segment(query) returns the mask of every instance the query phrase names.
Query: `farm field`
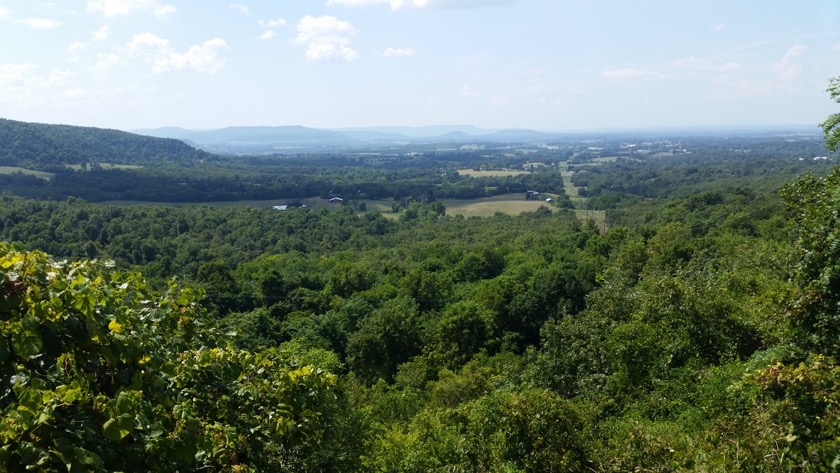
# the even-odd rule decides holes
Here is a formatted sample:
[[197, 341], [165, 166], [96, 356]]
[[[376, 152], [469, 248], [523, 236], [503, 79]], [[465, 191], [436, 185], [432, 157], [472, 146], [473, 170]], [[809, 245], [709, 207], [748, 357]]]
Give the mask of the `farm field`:
[[530, 174], [530, 171], [508, 170], [484, 170], [462, 169], [458, 171], [459, 175], [462, 175], [474, 177], [500, 177], [515, 176], [525, 174]]
[[579, 194], [578, 191], [578, 187], [574, 186], [571, 181], [571, 176], [567, 172], [563, 172], [563, 176], [564, 192], [572, 199], [574, 204], [574, 198], [578, 198]]
[[52, 173], [46, 172], [27, 169], [25, 168], [10, 166], [0, 166], [0, 174], [12, 174], [19, 173], [31, 175], [45, 180], [49, 180], [55, 175]]
[[[514, 194], [504, 194], [486, 198], [465, 200], [457, 199], [442, 199], [441, 202], [446, 208], [447, 215], [458, 215], [482, 217], [487, 217], [492, 216], [499, 212], [511, 215], [516, 215], [526, 212], [532, 212], [537, 210], [541, 206], [550, 208], [554, 205], [545, 202], [544, 200], [526, 201], [520, 193]], [[556, 199], [556, 195], [550, 194], [545, 195]]]

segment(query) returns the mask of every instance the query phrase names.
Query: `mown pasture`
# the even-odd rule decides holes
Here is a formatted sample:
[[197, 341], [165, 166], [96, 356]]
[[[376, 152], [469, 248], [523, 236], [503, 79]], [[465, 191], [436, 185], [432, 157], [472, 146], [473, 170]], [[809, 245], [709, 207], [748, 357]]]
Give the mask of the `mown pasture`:
[[11, 166], [0, 166], [0, 174], [4, 174], [9, 175], [19, 173], [30, 175], [49, 181], [55, 174], [47, 172], [28, 169], [19, 167]]

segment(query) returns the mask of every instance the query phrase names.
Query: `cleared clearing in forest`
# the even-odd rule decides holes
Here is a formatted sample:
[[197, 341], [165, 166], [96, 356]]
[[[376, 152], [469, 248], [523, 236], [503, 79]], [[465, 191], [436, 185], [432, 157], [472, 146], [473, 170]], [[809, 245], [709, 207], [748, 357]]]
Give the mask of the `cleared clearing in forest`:
[[502, 177], [515, 176], [525, 174], [530, 174], [530, 171], [512, 170], [480, 170], [466, 169], [458, 170], [459, 175], [465, 176], [478, 177]]
[[49, 181], [54, 175], [54, 173], [33, 170], [19, 167], [11, 166], [0, 166], [0, 174], [10, 175], [14, 174], [19, 173], [30, 175], [37, 177], [41, 179]]

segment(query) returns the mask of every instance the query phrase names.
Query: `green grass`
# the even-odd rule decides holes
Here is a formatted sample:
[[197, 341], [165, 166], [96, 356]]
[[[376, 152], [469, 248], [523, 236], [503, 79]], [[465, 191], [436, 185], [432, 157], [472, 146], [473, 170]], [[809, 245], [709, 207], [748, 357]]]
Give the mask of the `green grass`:
[[560, 162], [559, 169], [561, 173], [564, 185], [564, 191], [569, 198], [573, 198], [578, 196], [578, 188], [573, 185], [571, 181], [571, 177], [568, 173], [568, 163], [564, 162]]
[[54, 175], [54, 173], [32, 170], [24, 168], [19, 167], [7, 166], [0, 166], [0, 174], [4, 174], [8, 175], [18, 173], [32, 175], [41, 179], [49, 181]]
[[532, 212], [537, 210], [541, 206], [553, 208], [552, 204], [547, 203], [543, 200], [530, 201], [526, 201], [523, 194], [515, 193], [517, 194], [504, 194], [486, 198], [463, 200], [465, 199], [442, 199], [441, 202], [446, 208], [446, 215], [458, 215], [482, 217], [492, 216], [499, 212], [511, 215], [517, 215], [524, 212]]
[[588, 198], [575, 195], [570, 197], [570, 200], [572, 204], [575, 208], [581, 208], [585, 207], [587, 202], [588, 202]]
[[571, 176], [565, 174], [563, 177], [564, 188], [564, 192], [571, 198], [579, 196], [578, 187], [574, 186], [571, 181]]
[[576, 216], [580, 221], [585, 223], [589, 220], [593, 220], [596, 224], [597, 228], [603, 232], [605, 229], [605, 210], [590, 210], [576, 209], [575, 212]]

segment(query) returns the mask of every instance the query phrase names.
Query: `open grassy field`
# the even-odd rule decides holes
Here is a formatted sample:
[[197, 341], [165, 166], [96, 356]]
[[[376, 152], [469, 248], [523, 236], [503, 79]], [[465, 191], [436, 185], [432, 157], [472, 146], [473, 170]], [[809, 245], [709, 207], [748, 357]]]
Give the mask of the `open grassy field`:
[[576, 216], [580, 221], [585, 223], [589, 220], [593, 220], [596, 224], [597, 228], [603, 232], [605, 231], [605, 210], [590, 210], [576, 209], [575, 212]]
[[459, 175], [471, 176], [474, 177], [499, 177], [514, 176], [524, 174], [529, 174], [529, 171], [509, 170], [494, 170], [478, 171], [471, 169], [462, 169], [458, 171]]
[[568, 173], [568, 162], [561, 162], [558, 167], [560, 172], [563, 179], [564, 189], [564, 193], [571, 198], [578, 197], [578, 188], [574, 186], [571, 182], [571, 177]]
[[578, 187], [574, 186], [571, 181], [571, 176], [564, 172], [563, 176], [564, 192], [571, 198], [578, 197], [579, 193], [578, 192]]
[[537, 210], [541, 205], [550, 208], [554, 208], [552, 204], [547, 203], [543, 200], [531, 201], [526, 201], [523, 194], [505, 194], [486, 198], [466, 200], [452, 199], [442, 199], [441, 202], [446, 208], [446, 215], [458, 215], [482, 217], [492, 216], [499, 212], [511, 215], [517, 215], [524, 212], [532, 212]]
[[33, 175], [34, 176], [46, 180], [50, 180], [55, 174], [41, 171], [32, 170], [24, 168], [9, 166], [0, 166], [0, 174], [14, 174], [19, 172], [23, 174]]

